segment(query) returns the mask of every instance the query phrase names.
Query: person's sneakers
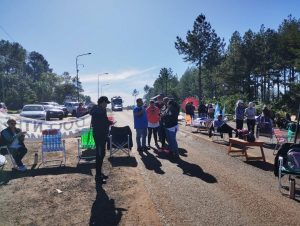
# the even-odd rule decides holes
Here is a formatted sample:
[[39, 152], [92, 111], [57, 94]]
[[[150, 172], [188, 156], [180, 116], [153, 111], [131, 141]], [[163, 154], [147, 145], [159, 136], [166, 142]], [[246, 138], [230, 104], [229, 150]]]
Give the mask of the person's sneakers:
[[19, 166], [18, 165], [17, 170], [21, 172], [25, 172], [27, 169], [27, 168], [24, 164], [23, 166]]
[[208, 135], [209, 135], [209, 139], [210, 138], [212, 137], [212, 133], [210, 131]]
[[104, 179], [108, 179], [108, 176], [102, 173], [101, 172], [101, 177]]
[[99, 184], [106, 184], [106, 179], [101, 176], [96, 176], [95, 179], [96, 183]]

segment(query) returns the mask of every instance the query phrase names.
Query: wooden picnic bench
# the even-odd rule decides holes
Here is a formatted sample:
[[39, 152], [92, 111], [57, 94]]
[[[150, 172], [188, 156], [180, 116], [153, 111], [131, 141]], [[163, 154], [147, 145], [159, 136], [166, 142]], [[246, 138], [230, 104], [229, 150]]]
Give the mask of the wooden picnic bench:
[[[228, 154], [233, 153], [241, 152], [241, 153], [245, 155], [246, 159], [246, 161], [251, 160], [258, 160], [263, 159], [261, 160], [266, 161], [264, 152], [263, 147], [264, 142], [262, 141], [257, 140], [253, 142], [249, 142], [238, 138], [229, 138], [229, 145]], [[247, 153], [248, 146], [249, 147], [253, 147], [251, 146], [256, 146], [260, 147], [261, 152], [261, 156], [253, 157], [249, 157]], [[242, 146], [242, 149], [232, 149], [232, 145], [235, 144]]]

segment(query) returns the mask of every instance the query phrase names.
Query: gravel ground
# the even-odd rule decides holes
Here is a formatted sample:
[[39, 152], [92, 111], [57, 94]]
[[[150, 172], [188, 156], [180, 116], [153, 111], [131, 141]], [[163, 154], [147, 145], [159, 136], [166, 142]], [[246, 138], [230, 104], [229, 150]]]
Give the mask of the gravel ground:
[[[271, 164], [258, 161], [254, 161], [246, 163], [244, 157], [234, 157], [227, 155], [227, 146], [215, 143], [200, 135], [190, 134], [190, 129], [184, 126], [180, 126], [180, 131], [177, 137], [181, 155], [179, 160], [175, 161], [170, 160], [166, 154], [157, 152], [154, 148], [142, 154], [137, 157], [139, 168], [146, 184], [147, 188], [161, 218], [164, 225], [274, 225], [300, 225], [299, 202], [288, 198], [280, 194], [277, 187], [278, 182], [273, 173]], [[122, 113], [117, 113], [115, 117], [120, 119], [120, 121], [131, 121], [132, 112], [124, 112]], [[272, 162], [272, 150], [265, 149], [269, 160]], [[253, 155], [259, 154], [258, 150], [251, 150]]]

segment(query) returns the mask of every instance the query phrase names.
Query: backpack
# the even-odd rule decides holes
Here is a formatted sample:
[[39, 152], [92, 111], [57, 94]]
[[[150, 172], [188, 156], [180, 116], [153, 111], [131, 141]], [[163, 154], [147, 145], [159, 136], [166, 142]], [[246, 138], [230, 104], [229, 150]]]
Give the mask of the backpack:
[[251, 132], [249, 133], [248, 133], [246, 137], [248, 142], [255, 142], [255, 137], [253, 133]]

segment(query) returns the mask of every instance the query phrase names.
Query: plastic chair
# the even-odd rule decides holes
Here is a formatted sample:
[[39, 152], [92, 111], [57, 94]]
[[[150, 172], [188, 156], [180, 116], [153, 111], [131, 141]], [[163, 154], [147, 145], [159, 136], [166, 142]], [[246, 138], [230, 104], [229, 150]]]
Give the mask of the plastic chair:
[[91, 155], [84, 155], [86, 154], [82, 152], [82, 148], [83, 149], [89, 150], [96, 149], [96, 146], [93, 135], [93, 132], [92, 128], [86, 128], [81, 131], [81, 135], [79, 140], [78, 138], [78, 164], [79, 164], [81, 159], [89, 161], [90, 160], [95, 160], [96, 156], [96, 152]]
[[[45, 166], [47, 164], [45, 163], [59, 161], [62, 163], [59, 165], [65, 165], [66, 163], [66, 157], [65, 142], [66, 141], [61, 139], [61, 133], [59, 129], [48, 129], [42, 131], [42, 162]], [[46, 160], [47, 155], [50, 153], [54, 153], [61, 152], [62, 152], [63, 156], [62, 159], [58, 159]]]
[[118, 127], [112, 126], [110, 132], [109, 137], [109, 141], [110, 157], [112, 157], [112, 155], [119, 151], [123, 151], [125, 153], [129, 156], [130, 156], [130, 152], [133, 145], [132, 140], [132, 134], [131, 130], [129, 126], [122, 127]]
[[282, 189], [283, 185], [281, 180], [284, 175], [288, 175], [289, 177], [289, 197], [293, 199], [295, 198], [295, 191], [296, 185], [295, 187], [296, 182], [295, 177], [299, 177], [300, 175], [300, 148], [293, 148], [289, 150], [287, 154], [286, 161], [284, 161], [285, 159], [281, 156], [279, 156], [278, 161], [279, 169], [278, 167], [279, 173], [278, 177], [279, 183], [279, 191], [283, 194]]
[[279, 148], [282, 144], [287, 142], [287, 140], [283, 135], [281, 130], [276, 128], [273, 129], [274, 135], [277, 141], [276, 145], [274, 149], [273, 155], [276, 155], [276, 151], [278, 147]]

